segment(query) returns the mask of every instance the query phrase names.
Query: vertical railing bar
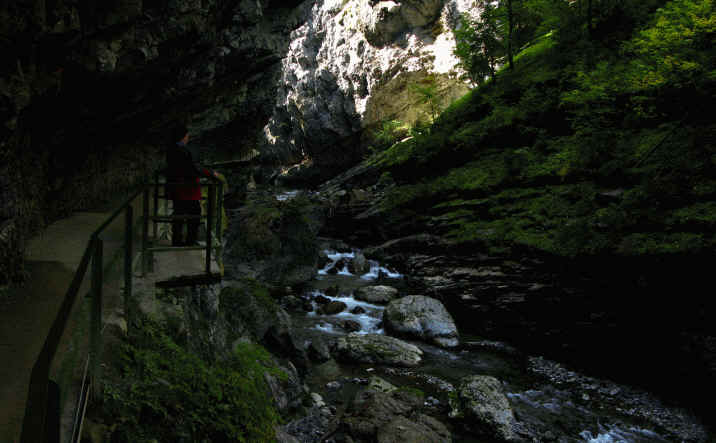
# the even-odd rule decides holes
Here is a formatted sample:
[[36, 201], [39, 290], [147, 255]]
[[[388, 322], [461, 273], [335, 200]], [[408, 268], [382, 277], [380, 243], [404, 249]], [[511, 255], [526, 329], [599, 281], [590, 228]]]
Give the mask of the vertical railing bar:
[[148, 233], [149, 211], [149, 187], [145, 186], [143, 193], [143, 209], [142, 232], [142, 276], [146, 275], [147, 271], [148, 261]]
[[133, 245], [133, 208], [131, 204], [126, 207], [125, 218], [124, 251], [124, 309], [125, 319], [128, 326], [130, 323], [130, 302], [132, 294], [132, 281], [133, 271], [132, 267]]
[[216, 225], [215, 236], [217, 240], [217, 246], [215, 252], [215, 259], [219, 267], [219, 271], [223, 273], [223, 266], [222, 262], [223, 256], [222, 240], [223, 218], [223, 182], [219, 181], [218, 186], [216, 210], [216, 214], [217, 220]]
[[[153, 214], [155, 217], [158, 216], [159, 200], [159, 173], [157, 170], [154, 177], [154, 195], [153, 202], [154, 206], [153, 210]], [[153, 220], [153, 241], [156, 242], [158, 233], [158, 224], [156, 220]]]
[[102, 297], [103, 269], [103, 243], [102, 239], [97, 237], [94, 241], [94, 253], [92, 261], [91, 287], [92, 291], [91, 326], [90, 334], [91, 348], [91, 366], [92, 394], [94, 400], [99, 400], [101, 395], [100, 380], [101, 356], [101, 347]]
[[75, 412], [71, 441], [72, 443], [80, 441], [82, 422], [82, 411], [84, 411], [83, 407], [83, 402], [86, 402], [86, 392], [89, 387], [87, 381], [89, 366], [89, 354], [85, 361], [83, 375], [78, 398], [78, 406]]
[[218, 184], [216, 212], [217, 216], [215, 235], [219, 242], [221, 242], [221, 234], [223, 218], [222, 215], [223, 188], [223, 183], [219, 182]]
[[213, 226], [213, 219], [215, 191], [214, 184], [210, 182], [208, 189], [207, 212], [206, 235], [206, 273], [207, 275], [211, 273], [211, 259], [212, 237], [211, 233]]

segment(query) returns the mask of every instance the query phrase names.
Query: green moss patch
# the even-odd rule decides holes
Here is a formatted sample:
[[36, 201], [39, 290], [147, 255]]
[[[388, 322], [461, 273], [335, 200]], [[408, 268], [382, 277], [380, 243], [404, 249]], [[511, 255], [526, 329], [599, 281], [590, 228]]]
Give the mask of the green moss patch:
[[155, 323], [144, 321], [136, 337], [122, 346], [120, 376], [116, 379], [105, 382], [101, 417], [113, 428], [111, 441], [141, 442], [146, 441], [274, 441], [274, 426], [280, 422], [264, 377], [266, 373], [281, 377], [286, 376], [273, 362], [270, 354], [261, 346], [250, 343], [240, 343], [231, 357], [226, 361], [210, 365], [178, 345]]

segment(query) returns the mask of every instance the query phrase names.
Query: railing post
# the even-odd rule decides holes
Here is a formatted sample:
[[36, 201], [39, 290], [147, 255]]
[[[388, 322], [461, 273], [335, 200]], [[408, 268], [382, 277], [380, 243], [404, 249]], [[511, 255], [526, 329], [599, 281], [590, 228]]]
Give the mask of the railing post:
[[216, 202], [217, 202], [216, 209], [217, 218], [216, 223], [216, 228], [215, 235], [220, 244], [221, 240], [222, 227], [223, 219], [222, 215], [223, 193], [223, 183], [219, 182], [218, 185], [217, 197]]
[[142, 236], [142, 275], [146, 275], [148, 270], [149, 260], [149, 254], [147, 250], [149, 246], [148, 234], [149, 212], [149, 188], [150, 187], [146, 186], [143, 192], [143, 203]]
[[207, 212], [206, 237], [206, 274], [211, 274], [211, 260], [212, 238], [211, 232], [213, 227], [213, 220], [215, 192], [214, 183], [210, 183], [208, 189]]
[[[159, 199], [159, 172], [157, 171], [154, 176], [154, 181], [153, 214], [155, 217], [158, 216], [159, 204], [158, 205]], [[158, 233], [158, 224], [156, 220], [153, 220], [153, 240], [156, 244]]]
[[220, 273], [224, 274], [223, 273], [223, 250], [222, 246], [223, 212], [223, 183], [219, 181], [218, 186], [216, 212], [217, 221], [216, 222], [216, 227], [215, 236], [217, 240], [217, 246], [215, 252], [215, 259], [219, 267]]
[[92, 395], [94, 400], [97, 401], [101, 399], [101, 386], [100, 381], [101, 373], [101, 351], [102, 347], [101, 334], [102, 312], [102, 294], [103, 272], [103, 241], [98, 237], [93, 238], [94, 250], [92, 261], [91, 288], [92, 292], [91, 323], [90, 335], [92, 379]]
[[133, 245], [133, 208], [130, 202], [126, 209], [125, 216], [124, 254], [124, 314], [128, 327], [130, 323], [130, 305], [129, 305], [132, 294], [132, 281], [133, 271], [132, 267]]

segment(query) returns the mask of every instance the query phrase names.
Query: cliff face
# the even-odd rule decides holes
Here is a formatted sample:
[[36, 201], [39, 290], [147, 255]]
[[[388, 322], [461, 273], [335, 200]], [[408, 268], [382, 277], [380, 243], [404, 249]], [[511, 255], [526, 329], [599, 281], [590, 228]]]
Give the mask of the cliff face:
[[[463, 0], [412, 0], [399, 3], [367, 0], [299, 2], [204, 0], [120, 0], [99, 3], [80, 0], [10, 0], [0, 3], [0, 46], [4, 60], [0, 67], [0, 235], [5, 250], [22, 251], [21, 239], [44, 223], [75, 210], [93, 207], [160, 167], [168, 129], [177, 118], [189, 119], [193, 146], [217, 158], [259, 148], [265, 161], [289, 163], [309, 158], [319, 165], [328, 165], [323, 177], [361, 158], [372, 130], [384, 120], [400, 119], [408, 124], [429, 119], [429, 107], [409, 86], [427, 82], [436, 88], [440, 108], [467, 90], [454, 69], [452, 28], [456, 26], [460, 12], [468, 9]], [[3, 269], [15, 267], [13, 257], [2, 257]]]
[[[287, 49], [289, 32], [299, 25], [300, 10], [296, 2], [271, 3], [260, 1], [191, 0], [90, 2], [75, 0], [11, 0], [0, 3], [0, 50], [4, 60], [0, 67], [0, 221], [4, 250], [21, 251], [21, 239], [43, 223], [74, 210], [91, 207], [157, 168], [167, 129], [176, 118], [191, 118], [190, 128], [197, 145], [241, 150], [253, 147], [274, 105], [274, 86], [280, 74], [280, 61]], [[2, 257], [3, 271], [14, 268], [12, 257]]]
[[428, 82], [436, 88], [441, 108], [468, 91], [459, 79], [455, 66], [457, 61], [453, 56], [454, 38], [451, 30], [457, 26], [461, 12], [469, 10], [468, 3], [455, 0], [411, 0], [402, 2], [363, 0], [321, 0], [313, 4], [306, 22], [292, 33], [288, 54], [282, 61], [282, 75], [279, 83], [277, 105], [265, 132], [267, 152], [288, 152], [299, 158], [309, 158], [316, 164], [335, 168], [353, 163], [365, 152], [365, 145], [373, 129], [385, 120], [400, 120], [408, 124], [430, 118], [429, 106], [409, 86]]

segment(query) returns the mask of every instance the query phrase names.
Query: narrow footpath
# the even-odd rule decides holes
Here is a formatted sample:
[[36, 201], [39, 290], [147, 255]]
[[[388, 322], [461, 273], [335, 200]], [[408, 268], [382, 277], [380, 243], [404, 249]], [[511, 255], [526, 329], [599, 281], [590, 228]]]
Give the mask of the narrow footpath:
[[[31, 371], [84, 252], [92, 233], [113, 213], [109, 209], [105, 212], [80, 212], [51, 224], [29, 242], [26, 254], [26, 264], [29, 275], [25, 286], [10, 291], [9, 295], [0, 300], [0, 387], [0, 442], [19, 442]], [[113, 260], [121, 255], [124, 231], [124, 217], [120, 216], [103, 232], [105, 266], [112, 264]], [[77, 312], [81, 307], [88, 291], [90, 278], [88, 273], [83, 282], [75, 309], [56, 356], [54, 367], [60, 361], [70, 345], [69, 340], [78, 317]], [[104, 312], [114, 308], [121, 302], [121, 273], [108, 273], [105, 278]], [[141, 211], [141, 196], [133, 202], [136, 227]]]

